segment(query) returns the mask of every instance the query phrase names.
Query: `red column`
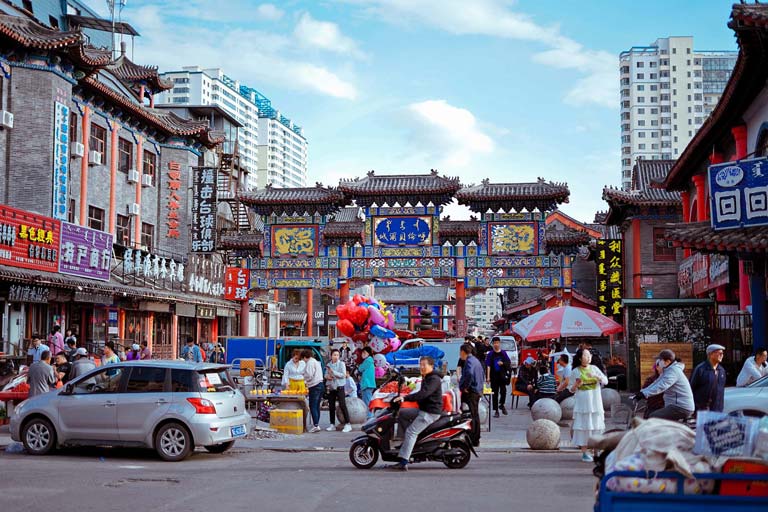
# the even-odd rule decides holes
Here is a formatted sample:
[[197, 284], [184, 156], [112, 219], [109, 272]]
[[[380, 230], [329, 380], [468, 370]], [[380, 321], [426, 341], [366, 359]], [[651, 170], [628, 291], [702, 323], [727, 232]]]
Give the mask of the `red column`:
[[118, 145], [119, 125], [116, 121], [110, 122], [111, 132], [111, 138], [110, 149], [111, 153], [110, 166], [109, 210], [108, 228], [113, 237], [116, 233], [116, 193], [117, 183]]
[[313, 289], [307, 289], [307, 323], [306, 336], [313, 336]]
[[[690, 193], [687, 191], [682, 191], [681, 195], [683, 214], [683, 223], [690, 223]], [[683, 257], [686, 258], [690, 256], [691, 251], [686, 247], [683, 251]]]
[[704, 175], [693, 175], [693, 181], [696, 188], [697, 221], [704, 221], [708, 220], [706, 200], [706, 181]]
[[[79, 224], [83, 226], [87, 226], [88, 202], [88, 159], [89, 149], [90, 127], [90, 109], [87, 105], [83, 107], [83, 113], [81, 121], [82, 144], [84, 148], [84, 155], [81, 159], [80, 190], [80, 205]], [[85, 332], [84, 330], [81, 337]]]
[[349, 283], [350, 282], [346, 281], [340, 285], [340, 304], [345, 304], [349, 301], [350, 289]]
[[456, 307], [455, 314], [457, 331], [456, 336], [461, 337], [465, 336], [467, 332], [466, 307], [466, 293], [464, 279], [456, 279]]
[[744, 312], [751, 303], [751, 294], [749, 278], [744, 267], [744, 261], [739, 260], [739, 309]]
[[176, 359], [179, 353], [178, 348], [178, 317], [174, 312], [171, 319], [171, 358]]
[[632, 261], [632, 298], [641, 298], [641, 275], [642, 271], [641, 254], [641, 224], [640, 219], [633, 219], [631, 227], [632, 231]]
[[736, 151], [735, 156], [736, 160], [745, 158], [747, 155], [747, 137], [748, 133], [746, 125], [739, 125], [734, 127], [733, 127], [731, 131], [734, 138], [735, 145]]

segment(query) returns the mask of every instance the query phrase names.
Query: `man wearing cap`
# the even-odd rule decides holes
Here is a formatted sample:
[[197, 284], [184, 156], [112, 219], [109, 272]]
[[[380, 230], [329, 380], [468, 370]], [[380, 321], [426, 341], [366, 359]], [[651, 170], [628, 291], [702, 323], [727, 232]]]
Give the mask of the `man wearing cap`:
[[515, 386], [515, 389], [524, 393], [527, 393], [529, 398], [528, 405], [529, 409], [532, 406], [535, 389], [534, 390], [538, 377], [538, 372], [534, 366], [536, 361], [533, 357], [529, 356], [524, 361], [523, 367], [519, 369]]
[[721, 363], [723, 358], [725, 347], [717, 344], [711, 344], [706, 348], [707, 355], [707, 359], [695, 367], [691, 376], [691, 386], [694, 398], [696, 411], [706, 410], [722, 412], [724, 403], [724, 391], [726, 380], [726, 372]]
[[658, 356], [659, 366], [662, 370], [660, 375], [653, 383], [639, 391], [634, 397], [637, 400], [662, 393], [664, 398], [664, 407], [653, 412], [648, 417], [672, 420], [684, 420], [693, 415], [695, 406], [692, 390], [683, 370], [683, 364], [676, 361], [675, 353], [669, 349], [660, 351]]
[[74, 357], [75, 359], [71, 366], [69, 374], [69, 380], [71, 381], [82, 375], [87, 373], [96, 368], [96, 364], [88, 359], [88, 354], [85, 348], [81, 347], [76, 349]]

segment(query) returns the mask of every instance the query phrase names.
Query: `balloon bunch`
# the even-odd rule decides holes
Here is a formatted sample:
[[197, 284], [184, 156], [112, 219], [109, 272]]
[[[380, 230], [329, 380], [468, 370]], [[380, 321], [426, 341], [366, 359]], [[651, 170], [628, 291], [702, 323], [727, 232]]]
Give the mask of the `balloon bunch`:
[[338, 318], [337, 328], [340, 332], [353, 340], [358, 354], [366, 344], [373, 350], [376, 376], [381, 378], [386, 372], [388, 364], [384, 355], [399, 348], [401, 342], [393, 331], [395, 324], [395, 317], [394, 312], [388, 310], [385, 303], [357, 294], [348, 303], [335, 307]]

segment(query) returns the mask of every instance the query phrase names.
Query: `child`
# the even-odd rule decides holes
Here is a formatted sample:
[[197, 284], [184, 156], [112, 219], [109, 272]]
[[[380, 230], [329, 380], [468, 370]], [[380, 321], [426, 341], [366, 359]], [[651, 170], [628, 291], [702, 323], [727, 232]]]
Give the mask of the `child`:
[[547, 365], [541, 365], [539, 368], [539, 373], [540, 375], [536, 383], [536, 391], [533, 398], [533, 402], [542, 398], [555, 398], [557, 386], [555, 377], [550, 373]]

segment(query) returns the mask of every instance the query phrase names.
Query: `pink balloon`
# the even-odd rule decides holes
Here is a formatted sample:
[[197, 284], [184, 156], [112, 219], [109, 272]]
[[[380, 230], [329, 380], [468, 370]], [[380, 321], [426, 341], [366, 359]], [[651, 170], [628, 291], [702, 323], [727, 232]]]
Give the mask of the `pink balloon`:
[[392, 351], [394, 351], [398, 349], [401, 345], [401, 341], [397, 338], [390, 338], [389, 341], [389, 345]]
[[383, 351], [388, 346], [388, 342], [384, 339], [378, 337], [374, 337], [370, 340], [369, 345], [375, 353], [379, 353]]
[[378, 378], [379, 378], [383, 377], [386, 373], [387, 369], [383, 367], [376, 367], [375, 370], [375, 377]]
[[381, 311], [375, 308], [369, 308], [369, 314], [368, 318], [370, 323], [373, 325], [379, 325], [385, 328], [385, 320], [384, 316]]
[[375, 354], [374, 357], [374, 366], [377, 368], [386, 368], [388, 365], [386, 358], [383, 354]]
[[387, 311], [388, 314], [385, 315], [385, 319], [386, 323], [385, 327], [388, 329], [393, 330], [395, 329], [395, 314], [391, 311]]

